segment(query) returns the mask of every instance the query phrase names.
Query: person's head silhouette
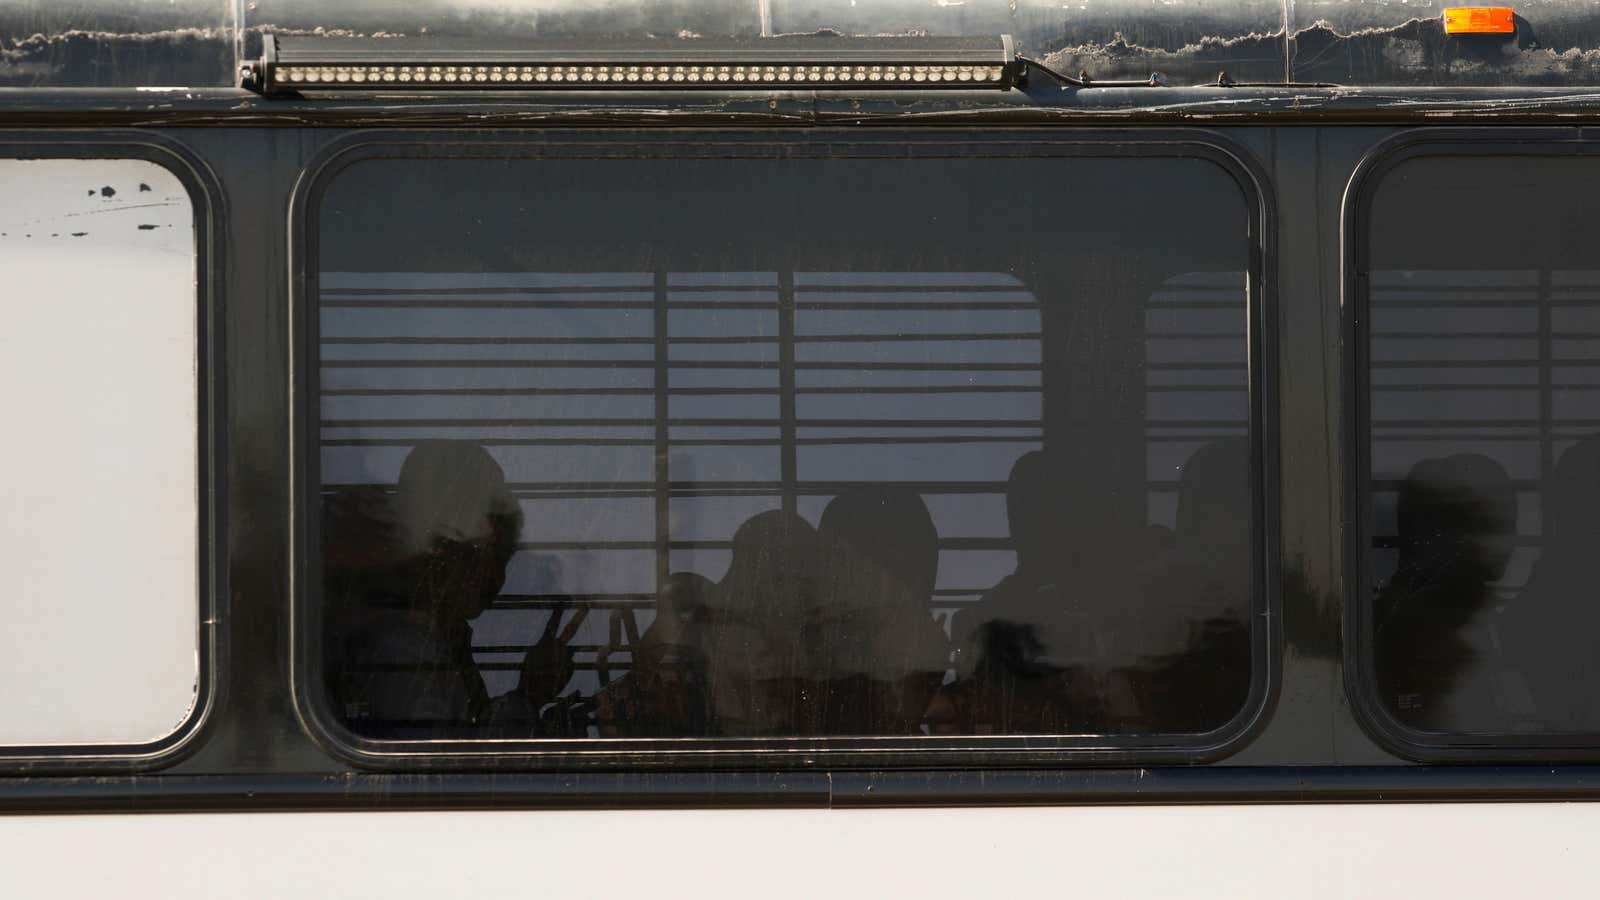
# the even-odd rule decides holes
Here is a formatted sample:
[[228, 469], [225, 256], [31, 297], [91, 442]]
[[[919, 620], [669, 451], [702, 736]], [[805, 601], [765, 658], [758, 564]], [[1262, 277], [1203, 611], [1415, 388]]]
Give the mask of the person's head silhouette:
[[1544, 501], [1550, 508], [1551, 532], [1547, 537], [1546, 551], [1588, 554], [1600, 549], [1600, 435], [1584, 438], [1566, 450], [1559, 459], [1555, 468], [1552, 489], [1544, 493]]
[[1401, 484], [1397, 501], [1397, 525], [1401, 570], [1412, 578], [1438, 582], [1486, 584], [1501, 577], [1510, 559], [1516, 524], [1516, 499], [1512, 483], [1503, 466], [1482, 454], [1465, 453], [1417, 462]]
[[756, 614], [752, 624], [765, 627], [787, 627], [793, 623], [782, 620], [801, 616], [812, 595], [817, 543], [816, 531], [797, 514], [773, 510], [754, 516], [742, 524], [734, 534], [732, 556], [729, 569], [719, 586], [717, 594], [720, 606], [748, 614]]
[[666, 577], [656, 595], [656, 617], [643, 638], [646, 643], [662, 647], [675, 646], [689, 639], [689, 631], [703, 618], [716, 590], [716, 584], [704, 576], [694, 572], [675, 572]]
[[471, 618], [483, 611], [504, 586], [506, 569], [516, 549], [522, 523], [521, 508], [507, 486], [503, 470], [484, 448], [467, 441], [431, 440], [417, 444], [402, 466], [396, 497], [397, 514], [402, 546], [416, 581], [417, 593], [441, 614]]
[[1195, 451], [1184, 465], [1180, 479], [1174, 541], [1179, 548], [1190, 554], [1198, 552], [1230, 560], [1247, 560], [1251, 518], [1249, 450], [1247, 442], [1243, 438], [1220, 440], [1205, 444]]
[[1044, 454], [1040, 451], [1029, 451], [1016, 460], [1009, 474], [1006, 490], [1006, 507], [1009, 532], [1019, 571], [1033, 572], [1046, 568], [1051, 536], [1051, 503], [1047, 495], [1047, 483]]
[[886, 485], [854, 488], [837, 495], [825, 509], [819, 522], [819, 533], [825, 552], [857, 558], [878, 568], [909, 596], [923, 600], [931, 596], [936, 581], [939, 561], [938, 535], [927, 507], [920, 494], [908, 489]]

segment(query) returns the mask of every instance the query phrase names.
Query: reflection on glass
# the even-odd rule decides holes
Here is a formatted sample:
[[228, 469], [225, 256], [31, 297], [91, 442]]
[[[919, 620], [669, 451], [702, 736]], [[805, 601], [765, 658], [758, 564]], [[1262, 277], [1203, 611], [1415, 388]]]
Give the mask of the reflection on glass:
[[[1568, 227], [1600, 199], [1600, 169], [1587, 161], [1508, 158], [1426, 158], [1405, 163], [1382, 182], [1373, 199], [1370, 307], [1370, 506], [1368, 566], [1373, 580], [1373, 671], [1381, 705], [1400, 722], [1421, 731], [1468, 734], [1593, 733], [1600, 728], [1600, 653], [1594, 556], [1600, 548], [1600, 381], [1595, 363], [1600, 322], [1600, 289], [1591, 246]], [[1515, 217], [1527, 196], [1542, 197], [1537, 216]]]
[[1506, 470], [1487, 456], [1465, 453], [1418, 462], [1400, 485], [1396, 505], [1398, 559], [1395, 571], [1376, 599], [1375, 617], [1378, 687], [1396, 715], [1413, 726], [1493, 730], [1494, 710], [1474, 708], [1493, 694], [1472, 682], [1483, 674], [1489, 651], [1480, 617], [1496, 603], [1492, 585], [1505, 575], [1515, 524], [1515, 496]]
[[[981, 160], [624, 161], [366, 161], [344, 170], [325, 195], [319, 281], [324, 666], [334, 712], [359, 733], [382, 738], [911, 736], [949, 734], [1196, 734], [1222, 728], [1244, 709], [1252, 679], [1252, 524], [1243, 200], [1225, 172], [1195, 160], [1010, 160], [1003, 178]], [[1112, 211], [1091, 227], [1064, 224], [1036, 186], [1049, 183]], [[1111, 202], [1119, 178], [1160, 180], [1171, 199], [1140, 210]], [[1133, 237], [1174, 250], [1116, 264]], [[990, 232], [976, 226], [999, 212], [1025, 227]], [[953, 243], [949, 221], [972, 223]]]
[[535, 714], [552, 702], [570, 677], [572, 652], [549, 632], [560, 617], [551, 616], [543, 639], [528, 649], [516, 688], [493, 700], [473, 655], [471, 622], [489, 608], [502, 591], [523, 523], [521, 509], [507, 488], [501, 467], [483, 448], [467, 442], [432, 439], [421, 442], [407, 456], [393, 494], [361, 487], [329, 495], [325, 506], [325, 597], [328, 626], [324, 668], [337, 708], [355, 729], [372, 736], [425, 738], [498, 729], [530, 735], [560, 730], [560, 721], [541, 723]]
[[1552, 730], [1593, 732], [1600, 727], [1600, 699], [1590, 687], [1600, 682], [1600, 655], [1592, 639], [1600, 630], [1600, 568], [1594, 564], [1594, 551], [1600, 544], [1600, 436], [1591, 435], [1569, 446], [1557, 461], [1547, 502], [1550, 528], [1543, 550], [1514, 606], [1506, 614], [1506, 654], [1517, 661], [1539, 706], [1540, 715]]

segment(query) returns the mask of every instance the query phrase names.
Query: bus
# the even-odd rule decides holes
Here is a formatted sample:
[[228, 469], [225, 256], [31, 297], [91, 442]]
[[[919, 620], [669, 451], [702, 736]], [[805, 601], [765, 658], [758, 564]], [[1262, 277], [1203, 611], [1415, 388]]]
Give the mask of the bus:
[[1002, 0], [428, 0], [0, 2], [0, 390], [9, 423], [0, 446], [0, 857], [9, 881], [49, 895], [321, 894], [408, 897], [526, 889], [777, 896], [1101, 891], [1130, 896], [1584, 894], [1600, 767], [1600, 532], [1600, 16], [1577, 0], [1522, 6]]

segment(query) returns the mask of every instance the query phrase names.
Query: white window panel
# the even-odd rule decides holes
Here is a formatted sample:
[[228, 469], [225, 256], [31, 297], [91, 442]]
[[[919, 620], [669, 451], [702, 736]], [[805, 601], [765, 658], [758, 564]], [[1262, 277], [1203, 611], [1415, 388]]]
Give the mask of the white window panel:
[[192, 198], [173, 172], [153, 162], [129, 159], [3, 159], [0, 170], [0, 265], [7, 287], [0, 294], [0, 403], [6, 423], [0, 458], [0, 746], [143, 745], [171, 736], [187, 722], [197, 702], [199, 673], [197, 322], [197, 249]]

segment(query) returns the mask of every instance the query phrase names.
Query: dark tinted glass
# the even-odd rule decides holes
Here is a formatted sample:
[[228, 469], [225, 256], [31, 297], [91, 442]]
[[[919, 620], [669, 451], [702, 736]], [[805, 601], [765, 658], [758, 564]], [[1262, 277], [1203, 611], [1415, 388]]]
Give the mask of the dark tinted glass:
[[779, 159], [366, 159], [338, 172], [315, 208], [315, 301], [319, 310], [322, 666], [332, 710], [358, 733], [381, 738], [1203, 733], [1223, 727], [1244, 709], [1252, 686], [1253, 520], [1247, 290], [1251, 209], [1234, 176], [1214, 162], [1187, 158], [806, 158]]
[[1368, 556], [1373, 658], [1371, 662], [1381, 705], [1403, 724], [1426, 732], [1600, 732], [1600, 646], [1594, 639], [1600, 616], [1600, 397], [1600, 257], [1593, 240], [1593, 211], [1600, 202], [1600, 164], [1585, 159], [1427, 157], [1399, 164], [1377, 187], [1371, 212], [1369, 298], [1370, 507]]

